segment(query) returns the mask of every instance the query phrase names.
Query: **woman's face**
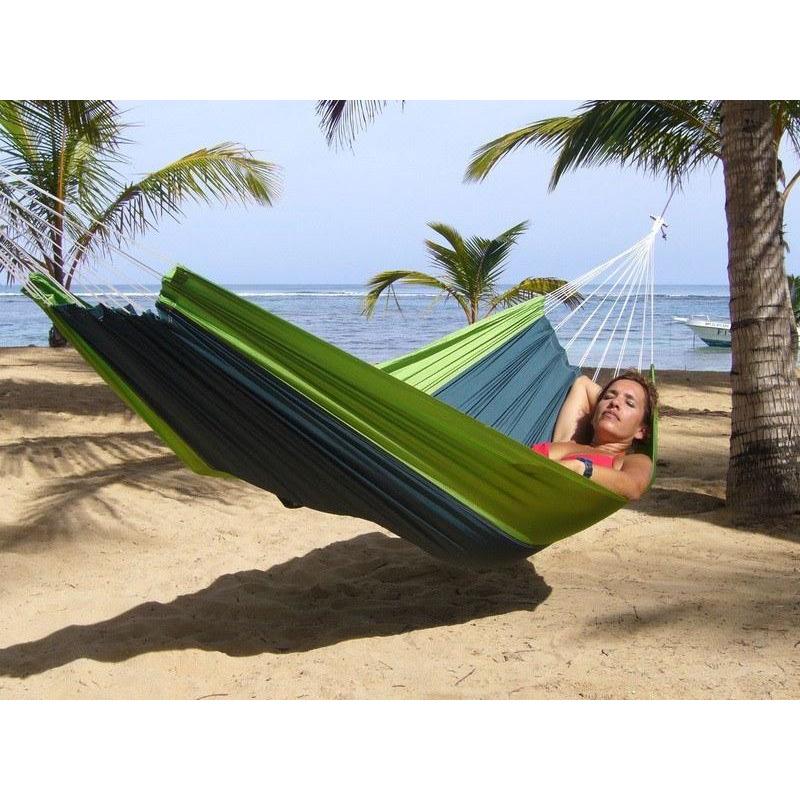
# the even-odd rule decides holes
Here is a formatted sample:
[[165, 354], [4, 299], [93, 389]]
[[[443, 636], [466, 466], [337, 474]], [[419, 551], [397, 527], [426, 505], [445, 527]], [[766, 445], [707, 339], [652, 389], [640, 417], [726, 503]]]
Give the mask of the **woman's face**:
[[645, 438], [648, 430], [644, 420], [647, 404], [647, 396], [644, 388], [637, 382], [621, 378], [610, 385], [598, 400], [593, 419], [595, 438], [606, 442], [611, 441], [620, 442], [628, 440], [640, 440]]

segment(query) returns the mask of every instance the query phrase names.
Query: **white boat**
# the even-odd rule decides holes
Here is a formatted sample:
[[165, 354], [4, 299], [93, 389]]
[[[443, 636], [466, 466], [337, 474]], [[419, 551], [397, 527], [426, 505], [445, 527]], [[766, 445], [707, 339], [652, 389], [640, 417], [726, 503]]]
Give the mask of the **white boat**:
[[731, 347], [731, 322], [726, 320], [714, 320], [706, 316], [694, 315], [690, 317], [673, 317], [674, 321], [682, 323], [691, 329], [696, 336], [709, 346], [720, 347]]
[[[673, 320], [683, 324], [690, 328], [696, 336], [709, 346], [720, 347], [731, 347], [731, 324], [728, 320], [711, 319], [706, 315], [694, 315], [690, 318], [674, 316]], [[797, 326], [798, 336], [800, 338], [800, 325]]]

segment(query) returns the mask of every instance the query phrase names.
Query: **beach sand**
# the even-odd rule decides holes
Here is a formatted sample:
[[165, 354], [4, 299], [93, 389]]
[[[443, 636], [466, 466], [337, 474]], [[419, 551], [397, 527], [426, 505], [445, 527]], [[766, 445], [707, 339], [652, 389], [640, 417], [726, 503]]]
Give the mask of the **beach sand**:
[[0, 349], [0, 602], [0, 698], [690, 698], [795, 698], [800, 696], [800, 541], [792, 518], [771, 529], [735, 528], [723, 507], [730, 415], [730, 389], [727, 375], [679, 372], [658, 374], [663, 405], [658, 475], [653, 489], [638, 503], [508, 569], [467, 571], [443, 564], [368, 521], [284, 508], [274, 496], [241, 483], [199, 477], [189, 472], [71, 350]]

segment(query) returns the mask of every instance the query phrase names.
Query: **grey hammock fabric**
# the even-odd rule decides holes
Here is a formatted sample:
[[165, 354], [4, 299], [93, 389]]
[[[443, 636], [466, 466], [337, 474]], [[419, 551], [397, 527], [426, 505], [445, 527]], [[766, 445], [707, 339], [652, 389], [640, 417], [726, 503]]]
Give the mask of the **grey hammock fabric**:
[[546, 316], [542, 318], [435, 392], [433, 396], [528, 446], [540, 441], [550, 441], [559, 411], [572, 384], [581, 371], [570, 364]]

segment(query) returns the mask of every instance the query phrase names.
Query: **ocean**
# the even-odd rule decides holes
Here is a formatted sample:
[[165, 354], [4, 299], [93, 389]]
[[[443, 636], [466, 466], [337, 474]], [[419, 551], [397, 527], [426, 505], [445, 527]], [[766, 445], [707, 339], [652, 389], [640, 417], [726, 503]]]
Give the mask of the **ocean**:
[[[364, 360], [375, 363], [412, 351], [461, 327], [466, 321], [462, 311], [452, 300], [444, 302], [429, 290], [404, 287], [393, 297], [381, 300], [373, 318], [368, 320], [360, 313], [365, 292], [363, 285], [297, 285], [227, 285], [228, 289]], [[656, 285], [653, 349], [656, 369], [730, 371], [730, 350], [705, 346], [686, 326], [673, 321], [674, 316], [706, 315], [714, 319], [728, 320], [728, 287], [724, 285]], [[0, 287], [0, 347], [19, 346], [46, 346], [49, 320], [40, 309], [14, 286]], [[641, 339], [641, 303], [628, 332], [628, 344], [622, 362], [622, 366], [637, 366]], [[126, 295], [137, 310], [152, 308], [157, 294], [157, 286], [126, 290]], [[571, 363], [578, 363], [593, 337], [588, 328], [578, 336], [569, 353]], [[558, 334], [563, 344], [567, 344], [585, 318], [584, 309], [566, 322]], [[624, 335], [628, 319], [625, 315], [603, 362], [615, 366], [620, 351], [616, 344]], [[606, 339], [600, 336], [586, 359], [585, 365], [596, 366], [603, 354]], [[648, 316], [643, 364], [650, 364], [649, 321]], [[104, 299], [77, 287], [77, 293], [92, 303]], [[613, 328], [624, 297], [609, 319], [606, 330]], [[565, 308], [549, 316], [555, 325], [567, 314]], [[606, 316], [606, 307], [596, 317]]]

